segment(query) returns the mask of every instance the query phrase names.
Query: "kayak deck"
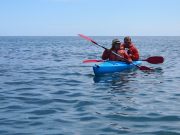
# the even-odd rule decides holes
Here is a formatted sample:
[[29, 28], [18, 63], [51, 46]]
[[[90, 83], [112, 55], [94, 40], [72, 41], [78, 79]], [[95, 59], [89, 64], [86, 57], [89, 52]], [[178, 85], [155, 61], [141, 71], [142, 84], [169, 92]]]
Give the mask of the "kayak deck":
[[[120, 72], [128, 69], [136, 68], [137, 67], [135, 65], [140, 65], [141, 65], [142, 62], [140, 61], [133, 61], [133, 63], [133, 64], [128, 64], [129, 63], [118, 61], [105, 61], [107, 62], [103, 62], [97, 65], [95, 64], [93, 67], [94, 74], [97, 75], [105, 74], [110, 73]], [[134, 64], [136, 64], [134, 65], [132, 65]]]

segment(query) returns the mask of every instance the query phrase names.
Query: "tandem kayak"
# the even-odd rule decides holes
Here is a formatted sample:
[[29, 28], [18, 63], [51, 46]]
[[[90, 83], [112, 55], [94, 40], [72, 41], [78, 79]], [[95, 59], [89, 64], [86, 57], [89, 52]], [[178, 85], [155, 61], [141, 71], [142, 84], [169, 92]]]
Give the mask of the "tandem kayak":
[[[142, 61], [134, 61], [133, 64], [129, 64], [125, 62], [121, 62], [121, 61], [106, 61], [99, 64], [96, 64], [93, 66], [93, 70], [95, 75], [102, 75], [102, 74], [107, 74], [107, 73], [115, 73], [115, 72], [121, 72], [128, 69], [136, 68], [136, 66], [135, 65], [141, 65]], [[132, 65], [135, 64], [135, 65]]]

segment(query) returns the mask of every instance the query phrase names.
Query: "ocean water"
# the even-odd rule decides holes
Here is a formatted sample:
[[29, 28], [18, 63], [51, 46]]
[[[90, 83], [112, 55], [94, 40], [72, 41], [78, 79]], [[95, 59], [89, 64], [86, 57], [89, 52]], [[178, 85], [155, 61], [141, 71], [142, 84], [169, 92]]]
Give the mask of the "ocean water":
[[[131, 37], [139, 50], [142, 59], [158, 55], [163, 56], [165, 60], [164, 64], [153, 65], [143, 61], [142, 65], [154, 68], [155, 70], [151, 72], [143, 72], [139, 70], [127, 71], [120, 73], [96, 77], [93, 73], [92, 68], [94, 63], [84, 64], [81, 62], [86, 59], [99, 59], [104, 50], [79, 37], [0, 37], [0, 135], [117, 135], [121, 134], [128, 135], [180, 135], [180, 42], [180, 37]], [[97, 42], [109, 48], [113, 37], [91, 37]], [[122, 41], [123, 37], [119, 37]]]

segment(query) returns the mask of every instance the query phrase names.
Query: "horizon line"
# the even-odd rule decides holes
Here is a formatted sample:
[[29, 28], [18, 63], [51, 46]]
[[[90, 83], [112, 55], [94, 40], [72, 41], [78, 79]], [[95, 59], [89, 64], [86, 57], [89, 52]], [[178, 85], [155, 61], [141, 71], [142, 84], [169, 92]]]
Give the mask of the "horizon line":
[[[122, 37], [126, 36], [137, 37], [180, 37], [180, 35], [89, 35], [87, 36], [100, 37], [115, 37], [119, 36]], [[74, 37], [78, 36], [78, 34], [76, 35], [0, 35], [0, 37]]]

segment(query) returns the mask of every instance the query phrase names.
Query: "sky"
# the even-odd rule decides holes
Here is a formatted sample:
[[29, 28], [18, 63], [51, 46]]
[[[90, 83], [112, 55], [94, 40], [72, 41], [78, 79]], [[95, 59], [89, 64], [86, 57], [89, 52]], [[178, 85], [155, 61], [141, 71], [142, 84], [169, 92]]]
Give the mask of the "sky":
[[180, 0], [0, 0], [0, 36], [76, 36], [80, 33], [87, 35], [94, 36], [123, 36], [127, 35], [132, 36], [180, 36]]

